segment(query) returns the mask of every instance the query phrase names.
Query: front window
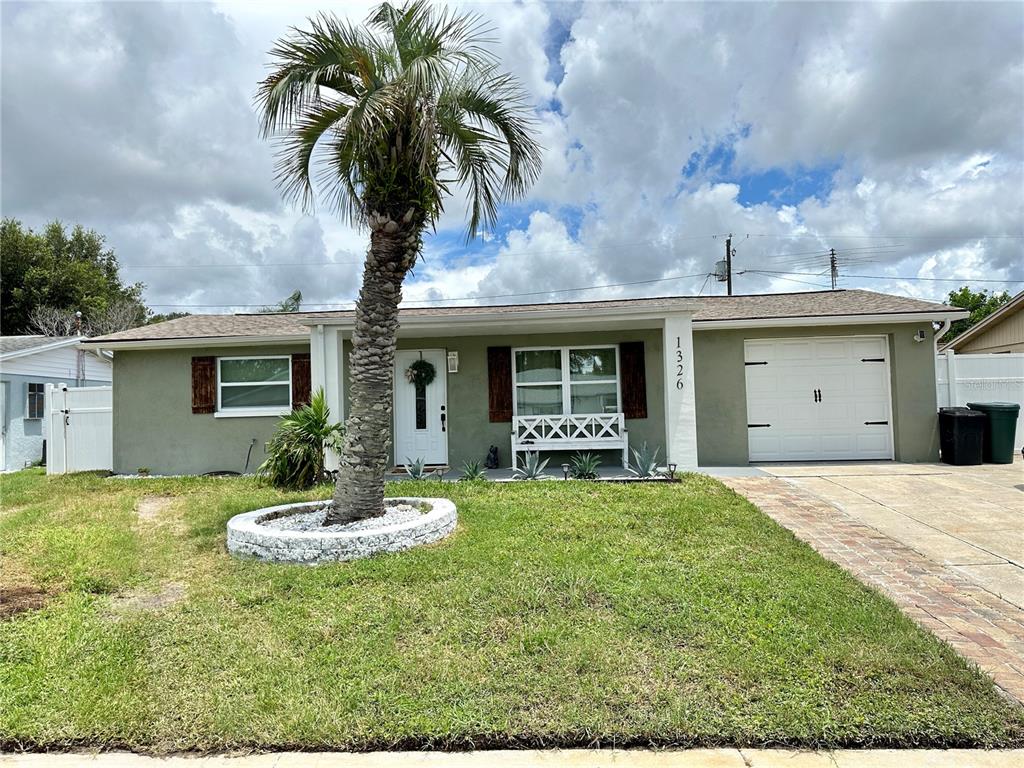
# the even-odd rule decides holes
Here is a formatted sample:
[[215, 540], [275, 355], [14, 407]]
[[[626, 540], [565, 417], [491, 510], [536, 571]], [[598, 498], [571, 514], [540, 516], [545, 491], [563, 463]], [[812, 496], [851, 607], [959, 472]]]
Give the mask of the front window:
[[619, 412], [619, 394], [617, 346], [604, 347], [572, 347], [516, 350], [514, 354], [516, 415], [523, 416], [577, 414], [603, 414]]
[[45, 385], [42, 383], [30, 383], [27, 384], [27, 404], [26, 411], [28, 419], [41, 419], [44, 415]]
[[263, 411], [275, 413], [288, 411], [291, 404], [291, 365], [289, 356], [274, 357], [218, 358], [218, 411], [254, 412]]

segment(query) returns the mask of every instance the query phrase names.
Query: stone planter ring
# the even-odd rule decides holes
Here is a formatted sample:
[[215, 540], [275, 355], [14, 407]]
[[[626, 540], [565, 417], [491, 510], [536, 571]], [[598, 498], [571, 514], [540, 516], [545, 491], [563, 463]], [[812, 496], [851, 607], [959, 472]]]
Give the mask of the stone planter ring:
[[386, 552], [398, 552], [445, 538], [455, 529], [457, 522], [456, 506], [450, 500], [439, 498], [390, 498], [385, 500], [389, 512], [384, 517], [358, 521], [348, 526], [292, 528], [282, 525], [289, 517], [319, 512], [328, 504], [322, 501], [280, 505], [235, 515], [227, 523], [227, 546], [229, 553], [235, 556], [279, 563], [314, 564], [359, 559]]

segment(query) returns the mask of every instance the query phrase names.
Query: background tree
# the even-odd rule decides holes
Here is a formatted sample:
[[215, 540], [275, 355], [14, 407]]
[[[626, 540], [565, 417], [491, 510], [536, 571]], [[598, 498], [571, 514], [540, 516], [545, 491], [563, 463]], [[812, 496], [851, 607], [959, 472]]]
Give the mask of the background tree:
[[32, 314], [41, 322], [43, 307], [49, 312], [47, 324], [54, 322], [59, 314], [74, 316], [75, 311], [82, 311], [83, 327], [114, 327], [118, 330], [140, 324], [146, 318], [146, 309], [141, 300], [143, 285], [139, 283], [128, 285], [121, 281], [116, 254], [105, 246], [103, 237], [95, 231], [76, 226], [69, 232], [60, 221], [51, 222], [40, 234], [24, 226], [20, 221], [9, 218], [0, 223], [0, 325], [4, 334], [13, 335], [33, 332]]
[[258, 310], [261, 313], [292, 312], [297, 312], [301, 310], [302, 294], [301, 290], [297, 289], [283, 300], [275, 305], [265, 306]]
[[294, 31], [271, 49], [272, 73], [259, 86], [257, 97], [264, 135], [279, 140], [277, 179], [286, 196], [309, 207], [315, 198], [314, 177], [327, 201], [369, 231], [370, 241], [356, 308], [349, 369], [351, 402], [336, 489], [326, 522], [330, 524], [383, 514], [384, 476], [389, 459], [393, 395], [393, 365], [402, 283], [421, 252], [423, 231], [436, 222], [453, 183], [465, 188], [469, 202], [468, 237], [496, 220], [498, 202], [522, 196], [540, 173], [540, 148], [531, 135], [532, 122], [524, 92], [513, 77], [497, 70], [497, 59], [486, 49], [490, 40], [479, 18], [416, 2], [397, 7], [382, 3], [360, 28], [324, 14], [309, 21], [310, 29]]
[[959, 289], [950, 292], [947, 301], [950, 305], [967, 310], [971, 313], [969, 317], [961, 320], [954, 321], [947, 332], [939, 341], [943, 343], [950, 341], [981, 321], [1010, 301], [1012, 297], [1008, 292], [990, 293], [985, 289], [973, 292], [969, 286], [964, 286]]

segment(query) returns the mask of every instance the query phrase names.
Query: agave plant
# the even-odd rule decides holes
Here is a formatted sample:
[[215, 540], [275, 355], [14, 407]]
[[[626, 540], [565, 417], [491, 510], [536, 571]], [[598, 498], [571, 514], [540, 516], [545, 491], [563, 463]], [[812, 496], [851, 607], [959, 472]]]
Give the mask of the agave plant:
[[600, 456], [591, 452], [578, 452], [570, 459], [570, 476], [575, 479], [590, 480], [597, 479], [598, 475], [597, 470], [600, 465]]
[[629, 468], [629, 472], [635, 476], [641, 478], [653, 478], [662, 475], [658, 468], [659, 464], [659, 455], [660, 449], [655, 447], [653, 451], [649, 449], [648, 445], [645, 441], [639, 449], [632, 449], [634, 461]]
[[406, 456], [406, 461], [404, 468], [410, 479], [418, 481], [427, 479], [431, 473], [426, 468], [426, 463], [424, 458], [418, 458], [413, 460]]
[[339, 450], [343, 433], [342, 425], [331, 421], [323, 390], [319, 389], [311, 398], [310, 403], [294, 410], [282, 419], [267, 446], [267, 458], [257, 470], [257, 474], [278, 487], [292, 489], [305, 489], [330, 478], [324, 467], [324, 449]]
[[487, 476], [479, 461], [474, 460], [464, 462], [461, 468], [462, 475], [458, 480], [467, 482], [487, 480]]
[[513, 469], [513, 479], [520, 480], [535, 480], [544, 479], [549, 477], [543, 473], [550, 459], [545, 459], [541, 461], [539, 452], [527, 452], [523, 462], [523, 466]]

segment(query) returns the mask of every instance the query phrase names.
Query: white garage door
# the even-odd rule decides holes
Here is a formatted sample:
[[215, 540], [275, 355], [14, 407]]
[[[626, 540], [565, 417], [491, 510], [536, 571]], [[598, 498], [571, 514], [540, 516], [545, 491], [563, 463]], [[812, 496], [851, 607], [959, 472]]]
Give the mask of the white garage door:
[[749, 456], [750, 461], [893, 459], [888, 348], [886, 337], [864, 336], [860, 337], [804, 338], [745, 341], [745, 360]]

